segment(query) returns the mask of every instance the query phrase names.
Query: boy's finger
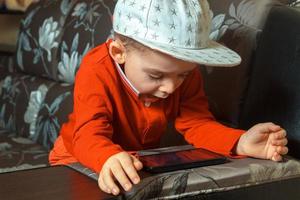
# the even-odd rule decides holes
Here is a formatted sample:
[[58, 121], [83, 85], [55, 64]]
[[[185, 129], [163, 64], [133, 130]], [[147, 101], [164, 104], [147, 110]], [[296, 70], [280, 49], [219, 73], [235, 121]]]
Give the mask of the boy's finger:
[[276, 150], [278, 153], [278, 154], [283, 155], [287, 154], [288, 152], [288, 147], [283, 146], [285, 147], [279, 146], [278, 146]]
[[268, 123], [262, 123], [255, 125], [255, 128], [259, 130], [263, 133], [276, 132], [281, 130], [281, 127], [271, 122], [266, 122]]
[[134, 156], [132, 156], [134, 166], [136, 170], [141, 170], [143, 168], [143, 164], [142, 163], [139, 159]]
[[[115, 165], [111, 167], [111, 170], [113, 174], [116, 179], [121, 185], [124, 189], [126, 191], [130, 190], [132, 186], [131, 182], [130, 181], [126, 175], [124, 171], [125, 169], [122, 167], [120, 162], [116, 163]], [[129, 166], [125, 166], [126, 169]]]
[[111, 191], [105, 184], [103, 180], [103, 177], [101, 172], [98, 179], [98, 185], [101, 190], [105, 192], [110, 194], [111, 192]]
[[268, 127], [269, 131], [275, 132], [278, 131], [283, 130], [280, 126], [275, 124], [271, 122], [269, 124], [268, 122]]
[[134, 160], [130, 157], [128, 157], [128, 159], [123, 160], [122, 164], [121, 162], [123, 168], [127, 175], [134, 184], [137, 184], [140, 180], [139, 176], [134, 165]]
[[278, 146], [283, 146], [287, 145], [288, 141], [285, 137], [284, 139], [274, 140], [272, 142], [273, 145]]
[[287, 134], [285, 130], [281, 130], [276, 133], [275, 134], [275, 138], [278, 139], [286, 138], [286, 136]]
[[110, 169], [106, 169], [105, 171], [104, 169], [103, 176], [103, 181], [104, 183], [111, 192], [112, 194], [117, 195], [118, 195], [120, 191], [118, 187], [115, 183], [112, 176], [113, 176], [112, 171], [111, 173]]
[[278, 161], [277, 162], [282, 160], [282, 156], [276, 152], [275, 152], [272, 157], [273, 162], [274, 161]]
[[273, 131], [273, 132], [281, 130], [281, 127], [280, 126], [275, 124], [271, 122], [266, 122], [268, 123], [264, 123], [260, 124], [262, 129], [265, 131], [263, 132], [266, 132]]

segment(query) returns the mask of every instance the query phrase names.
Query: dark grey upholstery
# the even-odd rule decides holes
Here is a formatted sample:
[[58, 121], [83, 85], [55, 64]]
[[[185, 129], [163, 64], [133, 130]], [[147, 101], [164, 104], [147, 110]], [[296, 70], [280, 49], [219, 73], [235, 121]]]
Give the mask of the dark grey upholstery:
[[261, 122], [272, 121], [279, 124], [286, 129], [288, 134], [290, 154], [300, 158], [300, 12], [294, 8], [280, 6], [273, 8], [269, 16], [258, 46], [254, 64], [252, 68], [251, 78], [244, 108], [243, 109], [243, 115], [241, 119], [241, 126], [246, 129], [256, 123]]

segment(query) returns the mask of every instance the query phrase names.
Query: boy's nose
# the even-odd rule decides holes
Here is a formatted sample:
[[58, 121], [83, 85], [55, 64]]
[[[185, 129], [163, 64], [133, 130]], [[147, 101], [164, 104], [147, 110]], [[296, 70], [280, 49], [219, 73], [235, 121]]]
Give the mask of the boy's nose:
[[178, 87], [179, 83], [179, 81], [177, 80], [168, 80], [164, 81], [160, 88], [160, 91], [164, 93], [170, 94], [174, 92], [174, 90]]

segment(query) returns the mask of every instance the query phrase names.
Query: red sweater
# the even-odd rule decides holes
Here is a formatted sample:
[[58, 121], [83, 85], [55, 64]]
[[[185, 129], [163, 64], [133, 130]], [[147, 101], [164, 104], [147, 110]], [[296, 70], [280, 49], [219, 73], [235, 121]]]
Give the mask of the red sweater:
[[74, 108], [73, 112], [69, 117], [69, 121], [63, 125], [58, 139], [49, 157], [51, 164], [65, 164], [78, 161], [99, 173], [102, 166], [109, 157], [124, 150], [129, 151], [133, 151], [157, 147], [162, 134], [166, 131], [167, 120], [175, 120], [175, 127], [184, 137], [189, 143], [195, 146], [204, 148], [230, 156], [232, 149], [235, 145], [243, 131], [226, 127], [217, 122], [209, 111], [207, 99], [204, 94], [201, 75], [198, 69], [195, 69], [178, 89], [166, 99], [162, 99], [151, 104], [150, 107], [146, 107], [133, 90], [127, 80], [123, 77], [111, 58], [108, 52], [108, 42], [93, 49], [86, 55], [76, 76], [74, 91]]

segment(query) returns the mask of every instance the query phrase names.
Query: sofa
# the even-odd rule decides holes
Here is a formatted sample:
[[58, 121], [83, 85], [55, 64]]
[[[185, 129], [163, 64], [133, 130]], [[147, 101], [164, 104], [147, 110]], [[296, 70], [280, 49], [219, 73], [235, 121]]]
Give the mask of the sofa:
[[[112, 35], [112, 14], [116, 0], [100, 0], [96, 1], [80, 0], [44, 0], [31, 5], [22, 16], [16, 46], [7, 51], [0, 48], [0, 173], [18, 170], [49, 166], [48, 159], [48, 154], [59, 133], [60, 127], [68, 119], [68, 115], [72, 110], [73, 102], [72, 98], [74, 77], [83, 57], [90, 49], [107, 40]], [[267, 1], [245, 0], [209, 0], [213, 24], [210, 37], [237, 51], [243, 59], [239, 66], [232, 68], [219, 68], [200, 66], [204, 79], [205, 90], [208, 98], [211, 110], [218, 121], [232, 127], [246, 129], [259, 122], [272, 121], [278, 123], [287, 130], [289, 142], [288, 146], [290, 150], [288, 165], [292, 165], [289, 169], [275, 178], [279, 179], [300, 174], [300, 168], [296, 160], [300, 158], [299, 93], [299, 79], [297, 75], [297, 68], [300, 64], [300, 0], [271, 0]], [[251, 178], [253, 184], [269, 181], [271, 175], [259, 180], [249, 173], [249, 169], [257, 173], [276, 166], [282, 169], [287, 167], [282, 163], [276, 164], [270, 161], [263, 161], [249, 158], [230, 162], [228, 167], [236, 173], [231, 176], [220, 176], [214, 177], [212, 182], [208, 179], [202, 183], [206, 193], [212, 188], [227, 188], [233, 185], [246, 186]], [[150, 186], [149, 193], [165, 196], [170, 195], [170, 188], [175, 180], [185, 180], [189, 185], [188, 189], [176, 188], [177, 193], [171, 193], [177, 198], [178, 190], [182, 193], [197, 194], [197, 184], [193, 184], [186, 178], [187, 174], [180, 173], [165, 181], [167, 175], [156, 177], [149, 177], [140, 187], [145, 187], [150, 182], [162, 184], [164, 189], [154, 193]], [[170, 121], [169, 127], [161, 142], [162, 151], [181, 148], [193, 148], [186, 144], [181, 135], [177, 134]], [[98, 175], [76, 162], [71, 167], [95, 179]], [[128, 193], [127, 197], [132, 199], [137, 197], [143, 193]], [[201, 174], [206, 174], [209, 170], [200, 168]], [[192, 171], [190, 177], [200, 171]], [[214, 179], [219, 180], [222, 184], [217, 183]], [[148, 150], [140, 152], [145, 154]]]

